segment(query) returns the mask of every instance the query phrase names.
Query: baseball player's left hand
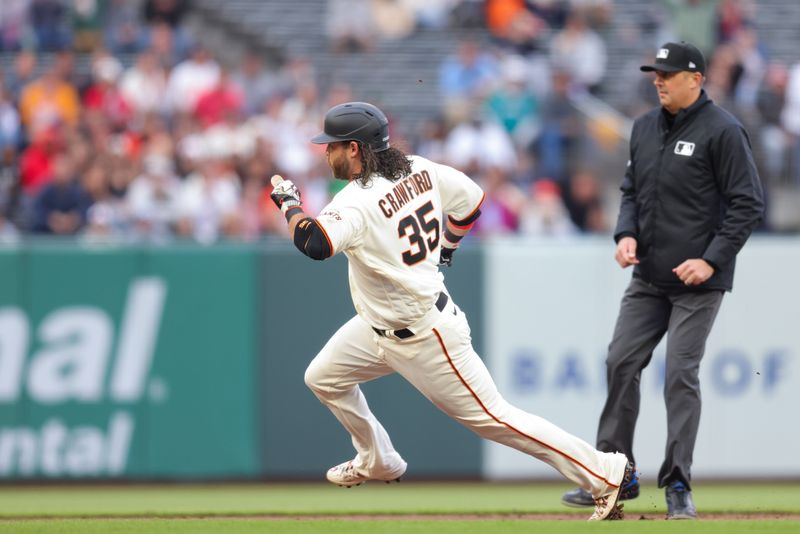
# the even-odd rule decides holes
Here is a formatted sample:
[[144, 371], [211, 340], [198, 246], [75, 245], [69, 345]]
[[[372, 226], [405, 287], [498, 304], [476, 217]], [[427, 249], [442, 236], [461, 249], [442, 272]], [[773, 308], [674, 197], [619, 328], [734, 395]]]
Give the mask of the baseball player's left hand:
[[438, 265], [442, 266], [446, 266], [448, 267], [452, 265], [452, 258], [455, 251], [453, 248], [441, 247], [440, 252], [440, 257]]
[[673, 269], [673, 271], [685, 285], [690, 286], [702, 284], [710, 278], [714, 273], [714, 268], [703, 259], [689, 259], [680, 264], [679, 266]]

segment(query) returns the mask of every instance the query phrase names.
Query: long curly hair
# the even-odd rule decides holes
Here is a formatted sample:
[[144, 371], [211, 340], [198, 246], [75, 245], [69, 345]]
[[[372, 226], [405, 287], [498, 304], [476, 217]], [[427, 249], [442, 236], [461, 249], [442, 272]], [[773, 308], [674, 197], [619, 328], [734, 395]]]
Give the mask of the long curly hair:
[[368, 186], [371, 182], [372, 176], [376, 174], [384, 177], [393, 182], [397, 181], [411, 174], [411, 161], [407, 155], [399, 148], [391, 147], [385, 150], [378, 152], [373, 151], [368, 144], [357, 141], [360, 149], [362, 172], [354, 178], [363, 186]]

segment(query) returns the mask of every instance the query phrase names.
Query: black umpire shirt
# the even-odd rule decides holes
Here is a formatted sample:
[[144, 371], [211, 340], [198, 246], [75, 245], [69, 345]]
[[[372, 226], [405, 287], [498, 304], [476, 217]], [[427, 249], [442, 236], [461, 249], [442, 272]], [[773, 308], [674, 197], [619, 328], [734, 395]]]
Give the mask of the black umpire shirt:
[[660, 107], [645, 114], [634, 121], [630, 144], [630, 158], [621, 188], [623, 194], [614, 238], [616, 242], [627, 235], [637, 239], [637, 256], [640, 261], [633, 275], [664, 289], [688, 289], [672, 270], [687, 259], [702, 258], [715, 268], [713, 276], [703, 284], [689, 288], [695, 290], [731, 290], [737, 253], [764, 215], [763, 191], [751, 150], [749, 137], [737, 119], [711, 101], [703, 90], [696, 102], [673, 117]]

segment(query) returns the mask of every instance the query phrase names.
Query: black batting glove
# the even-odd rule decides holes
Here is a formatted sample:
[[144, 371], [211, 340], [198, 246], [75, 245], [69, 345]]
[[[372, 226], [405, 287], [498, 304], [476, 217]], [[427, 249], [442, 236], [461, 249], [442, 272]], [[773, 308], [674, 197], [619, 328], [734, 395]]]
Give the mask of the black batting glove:
[[284, 180], [274, 188], [270, 196], [277, 207], [284, 213], [290, 208], [292, 207], [301, 205], [301, 196], [300, 192], [294, 184], [289, 180]]
[[440, 252], [440, 257], [438, 265], [440, 266], [444, 266], [451, 267], [453, 259], [453, 254], [456, 250], [452, 248], [441, 247]]

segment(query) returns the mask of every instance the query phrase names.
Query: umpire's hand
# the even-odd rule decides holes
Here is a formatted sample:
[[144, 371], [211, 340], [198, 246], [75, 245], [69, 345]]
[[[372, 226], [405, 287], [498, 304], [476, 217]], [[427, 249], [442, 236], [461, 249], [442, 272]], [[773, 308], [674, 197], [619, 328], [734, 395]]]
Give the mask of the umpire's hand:
[[623, 237], [617, 244], [615, 259], [622, 268], [626, 268], [631, 265], [639, 264], [639, 260], [636, 258], [637, 242], [635, 238], [631, 237]]
[[702, 284], [706, 281], [714, 274], [715, 270], [709, 263], [702, 259], [688, 259], [672, 270], [685, 285], [689, 286]]

